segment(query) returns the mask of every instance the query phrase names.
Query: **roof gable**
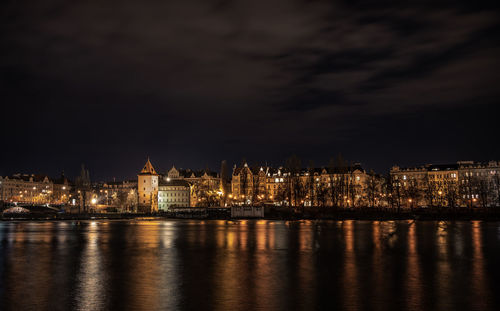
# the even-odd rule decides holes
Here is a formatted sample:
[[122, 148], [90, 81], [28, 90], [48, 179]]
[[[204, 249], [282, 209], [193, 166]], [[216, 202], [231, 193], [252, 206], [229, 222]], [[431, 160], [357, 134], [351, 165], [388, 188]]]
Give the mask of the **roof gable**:
[[145, 165], [141, 171], [140, 174], [147, 174], [154, 175], [158, 175], [151, 163], [149, 159], [149, 157]]

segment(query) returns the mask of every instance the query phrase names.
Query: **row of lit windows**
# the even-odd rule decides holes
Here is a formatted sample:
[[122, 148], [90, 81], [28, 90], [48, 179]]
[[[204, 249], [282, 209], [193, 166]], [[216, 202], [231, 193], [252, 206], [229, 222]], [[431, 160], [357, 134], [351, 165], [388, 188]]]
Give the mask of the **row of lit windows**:
[[159, 199], [159, 201], [160, 203], [165, 202], [188, 202], [188, 200], [184, 199], [180, 199], [174, 198], [176, 199]]
[[189, 193], [187, 192], [176, 192], [172, 193], [168, 192], [165, 193], [161, 192], [160, 191], [159, 196], [163, 197], [165, 196], [167, 197], [172, 196], [176, 197], [178, 196], [185, 197], [189, 196]]

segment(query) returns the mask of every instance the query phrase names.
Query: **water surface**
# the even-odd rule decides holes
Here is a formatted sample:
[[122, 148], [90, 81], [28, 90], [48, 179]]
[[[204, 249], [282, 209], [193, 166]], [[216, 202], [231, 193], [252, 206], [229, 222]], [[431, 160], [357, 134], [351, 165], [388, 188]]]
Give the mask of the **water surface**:
[[204, 221], [166, 220], [167, 221], [0, 222], [0, 310], [291, 310], [499, 310], [500, 252], [500, 223], [473, 221], [438, 222], [428, 221]]

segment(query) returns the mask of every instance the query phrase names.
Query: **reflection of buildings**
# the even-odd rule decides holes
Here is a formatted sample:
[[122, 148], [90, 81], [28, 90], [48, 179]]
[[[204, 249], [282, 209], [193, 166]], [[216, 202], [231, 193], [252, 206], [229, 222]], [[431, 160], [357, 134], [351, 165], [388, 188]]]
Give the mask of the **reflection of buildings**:
[[409, 221], [408, 225], [407, 240], [408, 249], [407, 252], [407, 275], [406, 279], [407, 289], [407, 310], [415, 310], [422, 309], [422, 295], [421, 291], [422, 287], [422, 283], [420, 267], [419, 261], [418, 244], [417, 234], [416, 232], [417, 222]]
[[80, 265], [79, 265], [76, 301], [78, 310], [102, 310], [106, 309], [106, 302], [104, 294], [103, 296], [106, 273], [104, 271], [103, 260], [103, 253], [101, 247], [106, 244], [99, 241], [100, 239], [101, 229], [99, 229], [100, 224], [96, 222], [91, 222], [87, 228], [86, 237], [86, 242], [81, 259]]

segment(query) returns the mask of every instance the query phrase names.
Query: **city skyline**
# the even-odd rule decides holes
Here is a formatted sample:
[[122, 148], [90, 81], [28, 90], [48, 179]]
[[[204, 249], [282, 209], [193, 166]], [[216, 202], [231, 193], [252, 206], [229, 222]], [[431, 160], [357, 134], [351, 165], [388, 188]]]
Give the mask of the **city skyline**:
[[[72, 168], [68, 171], [63, 169], [59, 170], [56, 169], [54, 174], [49, 174], [44, 171], [12, 168], [10, 169], [11, 173], [7, 174], [0, 174], [0, 176], [36, 176], [47, 177], [57, 179], [63, 175], [67, 178], [77, 178], [83, 166], [89, 172], [92, 182], [105, 182], [135, 180], [140, 169], [144, 166], [144, 158], [142, 164], [135, 169], [126, 166], [125, 171], [134, 171], [129, 175], [120, 175], [123, 177], [111, 176], [107, 176], [101, 173], [94, 171], [93, 167], [88, 167], [85, 163], [81, 163], [77, 168]], [[445, 162], [424, 163], [424, 162], [409, 163], [405, 165], [401, 163], [395, 163], [384, 170], [376, 170], [365, 165], [364, 163], [343, 158], [343, 154], [338, 154], [336, 157], [332, 157], [323, 164], [318, 164], [313, 161], [309, 161], [299, 158], [302, 169], [307, 170], [312, 163], [315, 169], [325, 168], [329, 168], [340, 156], [346, 165], [359, 165], [364, 171], [382, 175], [388, 174], [395, 166], [403, 169], [412, 168], [422, 168], [427, 166], [440, 165], [455, 165], [458, 163], [466, 162], [479, 163], [486, 165], [492, 161], [496, 162], [498, 159], [479, 160], [463, 159]], [[222, 162], [226, 162], [231, 172], [235, 167], [240, 167], [245, 163], [252, 167], [263, 167], [276, 168], [285, 167], [287, 159], [298, 156], [293, 154], [276, 164], [267, 161], [263, 162], [249, 161], [244, 157], [238, 162], [231, 163], [226, 160], [220, 160], [217, 167], [202, 166], [194, 167], [185, 167], [175, 164], [177, 163], [166, 164], [146, 156], [145, 160], [152, 162], [157, 170], [159, 175], [167, 175], [169, 171], [173, 168], [195, 172], [200, 172], [207, 171], [219, 174]]]
[[198, 171], [173, 167], [167, 172], [158, 171], [148, 157], [136, 180], [92, 182], [88, 169], [82, 166], [80, 175], [71, 181], [65, 176], [55, 179], [40, 175], [26, 175], [0, 176], [0, 201], [12, 204], [55, 204], [85, 211], [112, 211], [150, 213], [174, 212], [178, 208], [220, 207], [225, 208], [240, 206], [253, 208], [265, 206], [303, 208], [389, 208], [393, 210], [434, 207], [447, 209], [474, 207], [491, 208], [500, 206], [500, 161], [483, 162], [461, 161], [451, 164], [430, 164], [408, 167], [393, 166], [387, 175], [365, 170], [360, 163], [351, 163], [338, 156], [327, 167], [303, 166], [299, 158], [293, 155], [281, 167], [251, 166], [245, 161], [232, 169], [223, 160], [220, 172], [205, 170]]

